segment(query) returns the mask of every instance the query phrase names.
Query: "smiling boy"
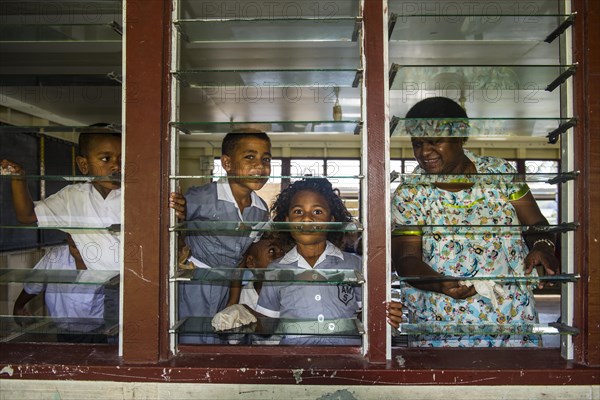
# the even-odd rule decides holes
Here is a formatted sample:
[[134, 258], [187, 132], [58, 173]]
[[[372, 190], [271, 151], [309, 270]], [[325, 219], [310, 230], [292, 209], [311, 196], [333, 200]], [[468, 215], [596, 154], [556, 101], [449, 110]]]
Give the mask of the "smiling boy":
[[[170, 205], [176, 212], [178, 217], [191, 221], [259, 222], [268, 220], [268, 206], [255, 192], [263, 187], [267, 181], [271, 170], [271, 143], [267, 133], [251, 130], [228, 133], [223, 140], [221, 162], [228, 177], [205, 185], [190, 188], [184, 198], [178, 193], [171, 193]], [[190, 259], [198, 269], [219, 268], [236, 268], [251, 244], [260, 238], [257, 231], [222, 232], [187, 231], [185, 241], [191, 252]], [[179, 319], [190, 317], [211, 317], [226, 307], [230, 291], [229, 282], [194, 282], [180, 285], [179, 298]], [[219, 343], [218, 339], [209, 336], [183, 335], [179, 337], [181, 343]]]

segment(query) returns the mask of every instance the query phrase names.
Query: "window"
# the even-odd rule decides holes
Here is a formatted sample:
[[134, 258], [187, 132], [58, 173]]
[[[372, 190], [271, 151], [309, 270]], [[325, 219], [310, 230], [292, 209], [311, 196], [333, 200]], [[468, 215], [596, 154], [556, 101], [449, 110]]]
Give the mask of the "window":
[[[563, 242], [568, 247], [565, 233], [573, 229], [572, 221], [558, 216], [558, 195], [560, 186], [573, 179], [573, 172], [559, 168], [559, 161], [538, 162], [527, 160], [535, 151], [551, 153], [557, 147], [557, 135], [562, 133], [564, 146], [569, 135], [565, 131], [572, 120], [568, 87], [573, 66], [568, 59], [567, 42], [551, 34], [553, 24], [568, 29], [570, 15], [561, 13], [560, 2], [539, 1], [526, 4], [487, 2], [472, 4], [462, 3], [391, 1], [390, 8], [389, 38], [391, 141], [391, 159], [403, 153], [407, 137], [433, 134], [417, 129], [431, 122], [431, 126], [448, 126], [446, 119], [435, 118], [431, 121], [405, 118], [406, 112], [419, 101], [436, 96], [450, 97], [465, 110], [469, 118], [465, 131], [455, 127], [467, 139], [464, 146], [476, 155], [508, 157], [502, 155], [503, 151], [518, 153], [517, 159], [508, 162], [519, 172], [514, 179], [528, 184], [542, 211], [556, 232], [563, 232]], [[413, 310], [403, 335], [418, 321], [416, 336], [424, 338], [418, 330], [437, 332], [446, 328], [446, 322], [463, 321], [460, 309], [461, 300], [453, 301], [452, 307], [435, 309], [442, 300], [429, 304], [423, 295], [407, 282], [404, 286], [407, 298], [424, 299], [413, 301], [421, 308]], [[447, 247], [433, 251], [428, 257], [438, 261], [437, 255], [448, 251], [434, 267], [441, 271], [445, 260], [458, 260], [442, 272], [463, 277], [465, 272], [459, 272], [461, 246], [471, 246], [465, 239], [467, 234], [477, 238], [485, 234], [486, 226], [472, 226], [467, 220], [464, 233], [455, 234], [452, 241], [459, 249]], [[566, 314], [560, 320], [566, 327], [554, 323], [560, 312], [555, 298], [549, 299], [539, 294], [538, 299], [545, 311], [542, 318], [553, 322], [539, 327], [555, 333], [554, 339], [574, 333]], [[443, 230], [453, 231], [453, 227], [436, 228], [442, 218], [421, 216], [419, 207], [399, 204], [401, 216], [413, 211], [413, 221], [405, 224], [431, 224], [432, 235], [442, 237], [442, 242], [431, 240], [424, 230], [424, 247], [443, 243]], [[417, 193], [429, 193], [430, 182], [407, 174], [398, 185], [408, 184]], [[561, 279], [564, 295], [562, 300], [564, 307], [571, 301], [567, 294], [573, 286], [573, 275], [565, 272]], [[500, 324], [516, 316], [506, 318], [501, 313], [487, 316]], [[402, 165], [395, 160], [390, 163], [401, 175], [411, 172], [402, 169]], [[519, 50], [514, 53], [500, 53], [497, 49], [504, 46]], [[483, 279], [480, 272], [470, 271], [474, 279]], [[450, 339], [432, 345], [452, 345]], [[404, 201], [408, 201], [414, 192], [405, 192]], [[469, 320], [467, 328], [472, 328], [476, 321]], [[536, 146], [535, 142], [544, 144], [549, 150]], [[563, 271], [572, 271], [567, 261]], [[461, 192], [452, 195], [455, 200], [461, 197]], [[550, 347], [557, 347], [558, 340], [553, 340]], [[533, 49], [537, 51], [532, 55], [526, 49]], [[518, 148], [521, 141], [527, 148]], [[494, 227], [487, 234], [494, 235]], [[454, 330], [452, 322], [447, 327]]]
[[[77, 166], [78, 138], [81, 132], [114, 134], [121, 129], [121, 58], [123, 5], [121, 1], [85, 2], [66, 2], [6, 1], [0, 8], [0, 46], [2, 75], [0, 79], [0, 159], [10, 160], [25, 168], [26, 185], [34, 201], [44, 202], [57, 193], [72, 187], [89, 188], [98, 174], [90, 171], [82, 173]], [[10, 169], [3, 168], [1, 180], [0, 245], [0, 299], [0, 342], [77, 342], [98, 343], [117, 342], [119, 328], [118, 297], [109, 302], [109, 294], [117, 296], [120, 276], [119, 259], [120, 199], [104, 202], [105, 209], [94, 217], [91, 212], [81, 219], [79, 213], [67, 214], [71, 204], [55, 204], [43, 213], [36, 211], [37, 224], [19, 223], [11, 200], [13, 179]], [[86, 266], [81, 266], [67, 247], [67, 237], [72, 239]], [[98, 244], [99, 236], [108, 246]], [[88, 235], [93, 227], [97, 236]], [[13, 311], [18, 298], [19, 303], [14, 316]]]
[[[596, 326], [599, 316], [591, 301], [599, 294], [593, 284], [597, 278], [598, 247], [593, 242], [599, 216], [593, 206], [599, 202], [593, 173], [598, 158], [588, 156], [599, 140], [587, 127], [594, 105], [585, 103], [588, 93], [597, 93], [597, 83], [589, 77], [598, 67], [582, 45], [594, 31], [588, 19], [577, 18], [574, 41], [583, 66], [574, 77], [577, 103], [572, 113], [580, 119], [566, 151], [575, 156], [560, 168], [582, 171], [577, 180], [566, 186], [576, 194], [571, 205], [564, 205], [560, 218], [574, 221], [573, 215], [585, 215], [578, 230], [568, 234], [573, 243], [572, 265], [585, 276], [572, 287], [575, 326], [581, 327], [580, 334], [574, 337], [574, 361], [565, 362], [554, 349], [526, 353], [507, 350], [506, 357], [495, 357], [484, 351], [464, 351], [465, 357], [456, 357], [451, 351], [427, 352], [402, 349], [386, 354], [388, 342], [383, 324], [388, 275], [385, 268], [387, 260], [385, 216], [390, 189], [386, 174], [396, 168], [384, 168], [385, 161], [390, 155], [386, 148], [385, 77], [388, 71], [383, 60], [384, 7], [381, 2], [365, 1], [362, 10], [365, 38], [365, 94], [359, 105], [366, 110], [360, 135], [347, 135], [334, 146], [315, 145], [299, 155], [287, 154], [288, 144], [294, 141], [295, 135], [282, 136], [281, 154], [274, 154], [275, 159], [327, 157], [323, 152], [350, 147], [366, 162], [361, 166], [363, 174], [361, 205], [365, 216], [364, 248], [369, 267], [364, 281], [371, 300], [364, 308], [365, 354], [342, 352], [336, 356], [312, 350], [309, 358], [298, 348], [288, 351], [274, 351], [263, 357], [254, 350], [236, 347], [230, 357], [225, 346], [217, 349], [200, 346], [187, 346], [185, 355], [176, 356], [171, 353], [169, 285], [173, 260], [168, 260], [171, 249], [169, 228], [173, 226], [164, 194], [176, 188], [174, 176], [180, 172], [171, 170], [171, 104], [179, 105], [180, 97], [170, 97], [169, 52], [169, 21], [174, 19], [168, 3], [128, 0], [125, 4], [128, 18], [125, 48], [127, 60], [125, 77], [129, 88], [126, 100], [126, 165], [129, 169], [124, 198], [123, 305], [121, 359], [110, 346], [82, 346], [56, 347], [57, 351], [34, 345], [1, 344], [0, 360], [16, 370], [32, 359], [37, 368], [22, 368], [11, 378], [54, 379], [58, 376], [90, 380], [108, 374], [121, 380], [144, 381], [152, 379], [186, 382], [217, 382], [256, 383], [255, 376], [268, 376], [271, 383], [314, 383], [333, 384], [362, 382], [391, 385], [429, 384], [435, 380], [442, 391], [457, 383], [485, 382], [491, 385], [521, 384], [530, 387], [547, 383], [550, 376], [556, 384], [589, 386], [597, 381], [597, 371], [584, 365], [598, 365], [597, 336], [588, 326]], [[190, 160], [196, 164], [201, 156], [211, 166], [216, 154], [212, 140], [182, 133], [176, 140], [202, 143], [188, 159], [183, 152], [179, 153], [179, 166]], [[207, 121], [206, 109], [185, 101], [182, 106], [191, 121]], [[573, 10], [597, 12], [596, 2], [573, 0]], [[333, 104], [320, 102], [314, 107], [328, 114], [317, 120], [327, 120]], [[339, 97], [357, 98], [354, 88], [341, 88]], [[199, 55], [210, 45], [199, 43], [188, 46], [198, 48]], [[412, 153], [392, 155], [393, 159], [411, 159]], [[224, 54], [237, 54], [225, 45], [218, 44]], [[220, 3], [205, 3], [214, 14]], [[82, 359], [86, 359], [86, 368], [75, 368]], [[250, 43], [245, 54], [257, 54]], [[274, 110], [273, 104], [265, 104], [264, 110]], [[269, 120], [264, 113], [255, 120]], [[287, 57], [291, 45], [282, 50]], [[229, 127], [230, 121], [223, 117], [222, 122]], [[530, 160], [551, 158], [531, 156]], [[165, 362], [174, 367], [165, 369]], [[211, 174], [202, 170], [203, 177]]]
[[[317, 290], [316, 275], [304, 276], [293, 263], [281, 274], [240, 268], [252, 243], [269, 231], [290, 231], [287, 222], [268, 222], [268, 211], [256, 198], [242, 211], [229, 182], [242, 185], [245, 178], [235, 178], [236, 167], [233, 161], [226, 178], [220, 161], [221, 143], [228, 132], [249, 129], [268, 132], [272, 145], [272, 163], [269, 182], [257, 191], [269, 207], [282, 189], [299, 180], [327, 176], [357, 222], [327, 221], [328, 238], [338, 231], [353, 237], [345, 248], [355, 251], [360, 231], [360, 161], [337, 158], [339, 152], [349, 158], [358, 155], [361, 135], [362, 74], [360, 45], [362, 26], [360, 1], [307, 3], [303, 2], [219, 2], [209, 4], [183, 0], [174, 2], [172, 41], [172, 93], [170, 138], [172, 144], [171, 187], [187, 189], [187, 220], [171, 226], [171, 253], [179, 253], [183, 236], [192, 263], [171, 265], [170, 278], [170, 317], [171, 349], [175, 352], [182, 350], [176, 344], [245, 344], [254, 335], [227, 331], [216, 334], [210, 320], [229, 303], [237, 301], [228, 286], [242, 284], [242, 296], [250, 286], [286, 285]], [[353, 305], [362, 280], [362, 265], [351, 270], [317, 276], [323, 278], [311, 312], [325, 303], [326, 292], [340, 303]], [[306, 338], [340, 332], [342, 324], [332, 320], [339, 307], [323, 306], [323, 312], [314, 313], [313, 327], [309, 321], [285, 321], [285, 311], [275, 322], [274, 329], [290, 333]], [[348, 321], [352, 337], [361, 341], [360, 323]], [[273, 321], [261, 320], [256, 329], [273, 325]], [[347, 292], [353, 297], [350, 303], [344, 301]], [[328, 254], [323, 265], [333, 265]], [[252, 167], [251, 173], [257, 175], [260, 167]], [[206, 211], [214, 201], [216, 211]], [[202, 295], [210, 288], [216, 295]], [[197, 186], [213, 181], [202, 189]], [[293, 277], [284, 280], [284, 272]]]
[[[559, 202], [559, 192], [557, 186], [544, 182], [535, 182], [530, 185], [533, 194], [536, 199], [543, 214], [548, 220], [550, 224], [557, 224], [559, 220], [559, 211], [560, 207]], [[528, 173], [550, 174], [548, 175], [557, 174], [560, 170], [558, 161], [539, 161], [529, 160], [525, 162], [525, 168]]]

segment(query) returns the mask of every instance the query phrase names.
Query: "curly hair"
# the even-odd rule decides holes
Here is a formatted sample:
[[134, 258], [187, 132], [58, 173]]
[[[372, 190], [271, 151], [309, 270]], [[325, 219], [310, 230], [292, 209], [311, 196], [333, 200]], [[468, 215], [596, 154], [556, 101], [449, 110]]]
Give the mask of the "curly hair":
[[[333, 188], [331, 183], [326, 178], [307, 178], [294, 182], [278, 195], [271, 208], [272, 221], [277, 222], [284, 222], [289, 214], [289, 210], [292, 199], [298, 193], [302, 191], [310, 191], [322, 195], [326, 200], [333, 218], [335, 222], [352, 222], [353, 218], [338, 194], [338, 190]], [[344, 232], [336, 231], [338, 232], [330, 231], [327, 234], [327, 239], [335, 245], [339, 247], [343, 240]], [[278, 231], [277, 236], [282, 242], [292, 246], [294, 242], [289, 231]]]

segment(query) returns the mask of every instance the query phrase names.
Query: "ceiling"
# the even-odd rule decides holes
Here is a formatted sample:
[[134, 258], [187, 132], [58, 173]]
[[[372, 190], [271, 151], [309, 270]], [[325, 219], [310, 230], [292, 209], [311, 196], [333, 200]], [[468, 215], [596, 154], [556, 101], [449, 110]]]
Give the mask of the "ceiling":
[[[208, 2], [189, 0], [182, 2], [177, 34], [181, 34], [175, 52], [180, 60], [178, 70], [237, 70], [236, 74], [218, 75], [208, 84], [211, 76], [205, 72], [185, 75], [179, 82], [179, 115], [174, 119], [184, 122], [211, 121], [217, 122], [268, 121], [331, 121], [337, 87], [344, 120], [363, 120], [360, 72], [370, 64], [361, 60], [360, 40], [352, 40], [360, 23], [359, 2], [351, 0], [298, 2], [286, 1], [234, 1]], [[434, 1], [406, 2], [390, 0], [391, 33], [388, 66], [400, 65], [400, 75], [390, 76], [390, 81], [405, 90], [389, 90], [390, 115], [401, 117], [417, 100], [435, 93], [455, 98], [464, 97], [468, 115], [480, 118], [532, 118], [561, 116], [560, 88], [550, 92], [544, 91], [550, 76], [517, 90], [501, 86], [495, 91], [475, 89], [475, 78], [454, 71], [430, 70], [417, 66], [438, 65], [560, 65], [559, 39], [549, 44], [530, 38], [543, 36], [556, 25], [559, 2], [554, 0], [521, 2], [513, 1], [444, 2]], [[4, 1], [0, 10], [2, 14], [0, 48], [0, 106], [44, 119], [53, 124], [76, 126], [103, 122], [119, 124], [121, 120], [122, 6], [121, 1]], [[185, 21], [193, 18], [226, 19], [235, 15], [258, 20], [206, 26], [209, 30], [199, 31], [198, 24]], [[406, 14], [449, 13], [449, 17], [393, 17], [394, 13]], [[309, 41], [293, 40], [290, 29], [299, 35], [322, 35]], [[318, 17], [312, 27], [298, 17]], [[518, 18], [496, 17], [501, 13], [524, 15]], [[293, 75], [287, 75], [275, 70], [302, 70]], [[533, 13], [548, 16], [541, 19], [527, 18]], [[476, 17], [455, 16], [465, 12], [480, 15]], [[233, 77], [233, 86], [218, 83]], [[188, 136], [184, 142], [207, 139]], [[204, 35], [215, 35], [214, 41], [203, 40]], [[300, 142], [305, 138], [298, 134], [293, 139]], [[258, 74], [252, 70], [270, 70]]]
[[16, 1], [4, 0], [0, 7], [1, 18], [0, 29], [0, 105], [24, 113], [48, 120], [52, 124], [79, 126], [103, 122], [121, 124], [121, 92], [122, 38], [118, 28], [122, 25], [122, 1], [34, 1], [22, 0]]

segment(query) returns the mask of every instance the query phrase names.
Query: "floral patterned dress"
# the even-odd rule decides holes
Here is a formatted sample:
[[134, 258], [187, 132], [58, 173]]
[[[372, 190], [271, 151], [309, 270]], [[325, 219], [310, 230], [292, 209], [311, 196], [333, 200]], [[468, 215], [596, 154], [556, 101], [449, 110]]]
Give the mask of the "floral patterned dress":
[[[516, 211], [510, 202], [524, 196], [529, 189], [525, 184], [512, 183], [513, 179], [515, 171], [513, 167], [504, 160], [492, 157], [479, 157], [465, 150], [465, 154], [475, 164], [478, 174], [489, 175], [488, 181], [478, 179], [471, 188], [455, 192], [445, 191], [431, 184], [406, 180], [398, 186], [392, 200], [392, 229], [405, 225], [425, 225], [422, 230], [423, 261], [443, 275], [462, 277], [524, 276], [524, 260], [528, 250], [521, 234], [519, 223]], [[485, 326], [497, 333], [497, 324], [505, 324], [513, 329], [515, 325], [523, 328], [538, 321], [531, 287], [523, 282], [498, 282], [505, 293], [496, 297], [497, 306], [488, 298], [477, 294], [467, 299], [458, 300], [442, 294], [417, 289], [407, 284], [402, 288], [402, 299], [410, 314], [412, 323], [439, 321], [433, 334], [419, 335], [412, 338], [411, 345], [416, 346], [447, 347], [538, 346], [541, 342], [538, 335], [518, 334], [518, 328], [510, 334], [494, 335], [486, 334]], [[444, 327], [453, 324], [467, 324], [466, 335], [457, 335], [454, 327], [451, 334], [442, 334]], [[490, 225], [490, 229], [470, 228], [470, 225]], [[423, 174], [423, 170], [418, 166], [413, 172]], [[405, 228], [403, 234], [416, 234]]]

